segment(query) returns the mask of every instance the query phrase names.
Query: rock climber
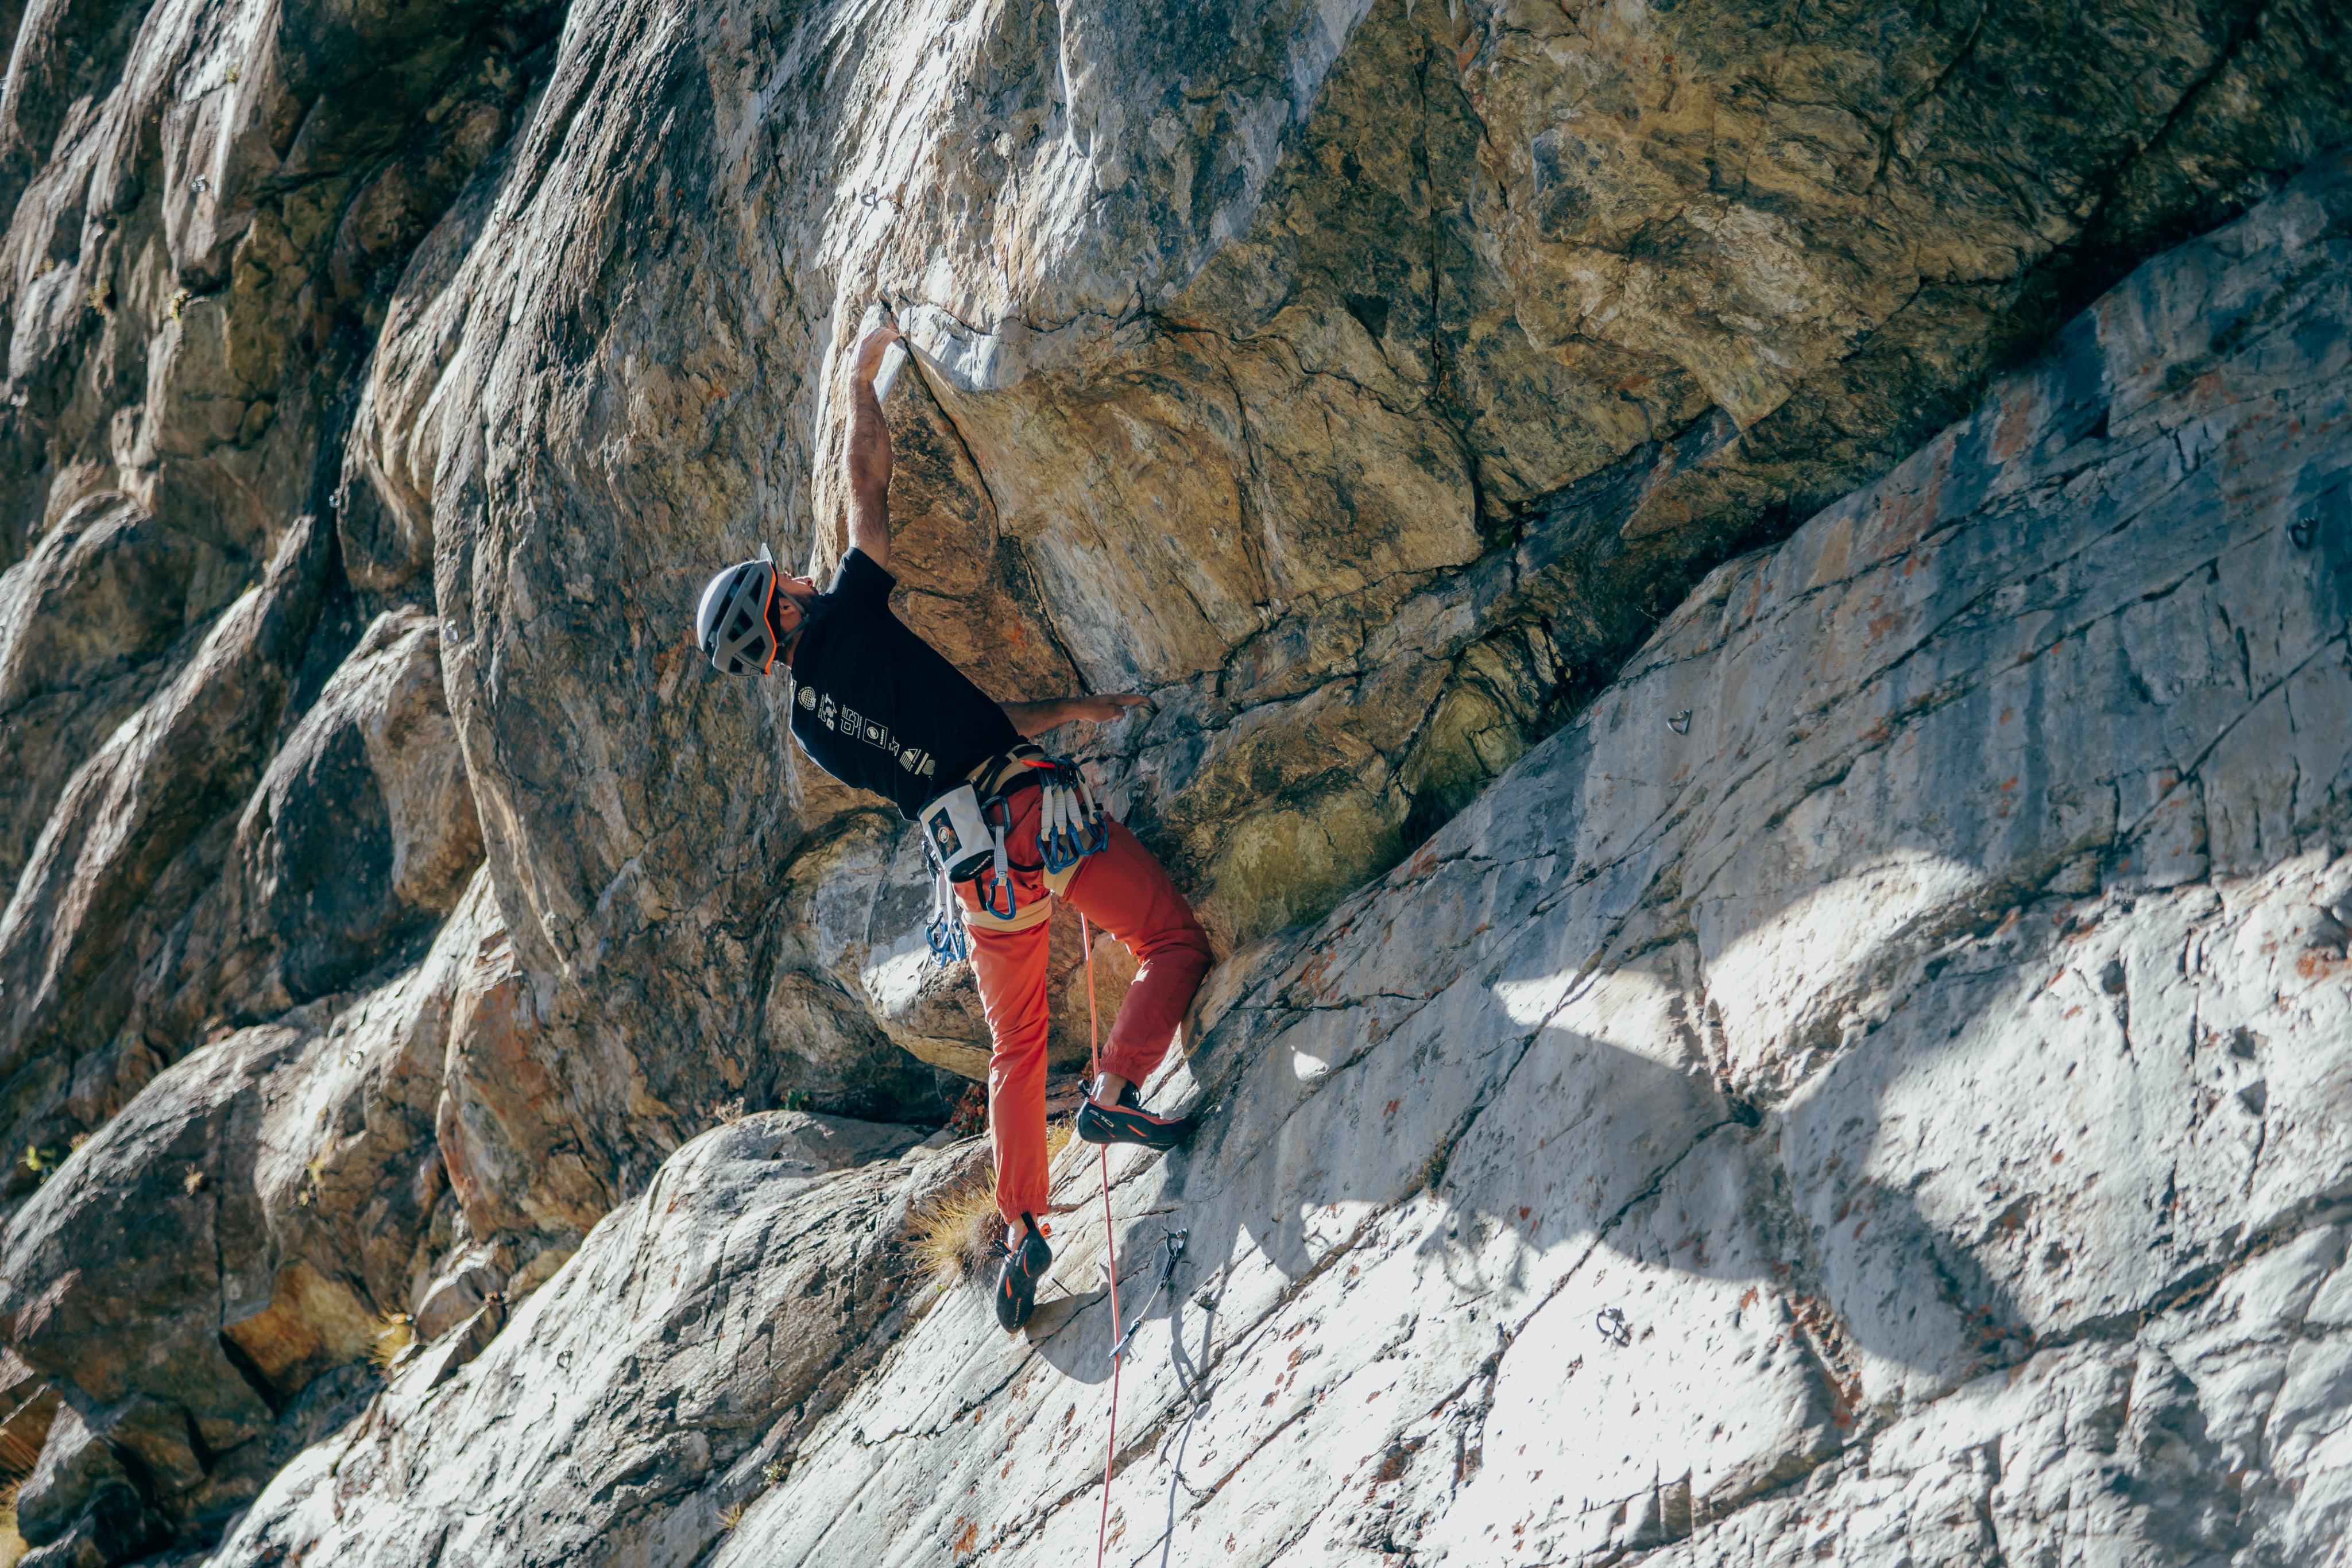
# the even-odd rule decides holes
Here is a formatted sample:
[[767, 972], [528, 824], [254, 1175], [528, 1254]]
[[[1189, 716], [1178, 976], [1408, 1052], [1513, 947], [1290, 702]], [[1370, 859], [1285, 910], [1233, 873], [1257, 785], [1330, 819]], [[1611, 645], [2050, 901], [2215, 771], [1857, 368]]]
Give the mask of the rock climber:
[[1123, 824], [1098, 822], [1097, 849], [1063, 874], [1049, 874], [1039, 845], [1040, 803], [1056, 772], [1029, 738], [1069, 722], [1102, 723], [1147, 700], [1131, 693], [998, 705], [891, 612], [890, 439], [874, 382], [898, 331], [885, 317], [856, 342], [850, 380], [848, 547], [827, 590], [779, 571], [766, 550], [712, 576], [698, 602], [694, 634], [720, 672], [758, 677], [782, 661], [793, 680], [791, 733], [806, 755], [833, 777], [890, 800], [909, 821], [966, 782], [992, 812], [1012, 896], [982, 876], [954, 885], [992, 1041], [988, 1105], [998, 1207], [1006, 1226], [994, 1302], [1000, 1324], [1014, 1333], [1029, 1319], [1039, 1281], [1050, 1265], [1045, 1113], [1048, 895], [1062, 897], [1127, 946], [1141, 967], [1121, 1005], [1075, 1131], [1086, 1142], [1172, 1149], [1191, 1135], [1192, 1118], [1157, 1115], [1141, 1108], [1138, 1088], [1160, 1063], [1213, 957], [1208, 937], [1164, 869]]

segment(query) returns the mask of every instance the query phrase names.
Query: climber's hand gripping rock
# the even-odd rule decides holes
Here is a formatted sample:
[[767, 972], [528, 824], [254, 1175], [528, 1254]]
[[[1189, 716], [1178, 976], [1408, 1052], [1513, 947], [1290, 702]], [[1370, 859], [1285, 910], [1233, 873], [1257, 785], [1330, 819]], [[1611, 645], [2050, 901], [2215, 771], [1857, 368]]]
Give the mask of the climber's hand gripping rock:
[[1129, 693], [1055, 698], [1028, 703], [1008, 703], [1001, 705], [1017, 730], [1024, 737], [1033, 737], [1069, 722], [1107, 723], [1120, 716], [1136, 706], [1153, 706], [1150, 698], [1139, 694]]

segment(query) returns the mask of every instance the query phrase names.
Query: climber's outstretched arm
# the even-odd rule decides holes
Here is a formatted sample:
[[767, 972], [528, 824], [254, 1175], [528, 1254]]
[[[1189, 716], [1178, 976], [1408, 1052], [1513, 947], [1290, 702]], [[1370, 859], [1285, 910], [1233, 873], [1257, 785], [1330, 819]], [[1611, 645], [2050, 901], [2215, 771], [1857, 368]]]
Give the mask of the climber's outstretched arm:
[[1000, 705], [1018, 733], [1026, 739], [1076, 719], [1102, 724], [1119, 716], [1125, 709], [1147, 703], [1150, 699], [1135, 693], [1049, 699], [1032, 703], [1010, 703]]
[[851, 380], [851, 417], [846, 459], [850, 493], [849, 544], [887, 570], [890, 565], [890, 530], [887, 499], [892, 460], [888, 431], [873, 384], [888, 345], [900, 336], [887, 319], [868, 329], [856, 347]]

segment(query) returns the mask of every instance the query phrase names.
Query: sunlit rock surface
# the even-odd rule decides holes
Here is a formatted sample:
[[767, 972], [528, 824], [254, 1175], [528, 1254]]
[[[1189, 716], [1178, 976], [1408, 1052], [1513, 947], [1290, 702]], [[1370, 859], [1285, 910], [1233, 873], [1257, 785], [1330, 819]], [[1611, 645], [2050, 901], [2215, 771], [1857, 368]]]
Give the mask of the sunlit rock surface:
[[[1214, 982], [1197, 1045], [1160, 1088], [1203, 1103], [1208, 1126], [1188, 1154], [1112, 1157], [1124, 1302], [1145, 1318], [1123, 1379], [1109, 1540], [1116, 1561], [1559, 1563], [1656, 1551], [1671, 1563], [2063, 1561], [2084, 1541], [2147, 1563], [2326, 1561], [2352, 1514], [2352, 1280], [2345, 1240], [2352, 1173], [2352, 161], [2336, 160], [2239, 222], [2136, 273], [1960, 423], [1772, 549], [1717, 570], [1565, 730], [1537, 747], [1407, 862], [1307, 930], [1249, 949]], [[369, 1417], [291, 1465], [222, 1546], [216, 1562], [827, 1563], [1086, 1561], [1098, 1529], [1111, 1336], [1092, 1154], [1076, 1145], [1057, 1166], [1061, 1257], [1032, 1328], [1008, 1340], [979, 1291], [910, 1288], [888, 1235], [946, 1155], [808, 1183], [801, 1163], [762, 1167], [766, 1119], [713, 1134], [679, 1155], [467, 1366], [400, 1370]], [[807, 1362], [858, 1365], [855, 1385], [812, 1402]], [[1186, 1236], [1171, 1293], [1152, 1294], [1173, 1231]]]
[[[2243, 1515], [2184, 1479], [2145, 1533], [2237, 1551], [2306, 1517], [2205, 1367], [2254, 1352], [2168, 1350], [2173, 1422], [2074, 1439], [2120, 1345], [2220, 1311], [2237, 1260], [2283, 1257], [2325, 1188], [2326, 1013], [2272, 1024], [2248, 976], [2336, 939], [2280, 913], [2338, 893], [2328, 861], [2334, 173], [2068, 321], [2137, 264], [2216, 229], [2352, 137], [2352, 35], [2334, 0], [1555, 5], [30, 0], [0, 5], [0, 1482], [19, 1473], [36, 1568], [353, 1533], [337, 1552], [415, 1550], [462, 1517], [468, 1551], [685, 1561], [795, 1534], [719, 1531], [863, 1488], [890, 1551], [944, 1552], [1065, 1529], [1084, 1511], [1072, 1437], [1061, 1491], [968, 1491], [950, 1516], [878, 1500], [913, 1469], [979, 1460], [910, 1435], [910, 1367], [1020, 1376], [961, 1298], [919, 1313], [898, 1284], [799, 1325], [842, 1358], [824, 1374], [746, 1370], [723, 1421], [678, 1356], [645, 1405], [583, 1385], [551, 1417], [665, 1433], [655, 1459], [448, 1469], [415, 1414], [458, 1396], [492, 1434], [548, 1345], [616, 1343], [647, 1205], [714, 1144], [773, 1114], [884, 1127], [867, 1153], [929, 1134], [984, 1061], [968, 978], [927, 968], [919, 853], [894, 814], [803, 767], [785, 744], [786, 685], [716, 677], [683, 632], [714, 566], [772, 544], [822, 571], [839, 549], [843, 360], [877, 298], [919, 347], [891, 413], [902, 614], [1005, 698], [1137, 688], [1155, 708], [1055, 745], [1174, 869], [1225, 952], [1194, 1069], [1230, 1108], [1209, 1145], [1131, 1186], [1198, 1208], [1193, 1257], [1236, 1329], [1189, 1354], [1239, 1375], [1270, 1281], [1370, 1224], [1349, 1267], [1429, 1254], [1480, 1312], [1402, 1361], [1454, 1378], [1441, 1419], [1612, 1431], [1549, 1416], [1573, 1381], [1478, 1392], [1531, 1296], [1600, 1222], [1472, 1170], [1541, 1168], [1550, 1125], [1502, 1090], [1566, 946], [1607, 1070], [1561, 1067], [1622, 1141], [1553, 1185], [1613, 1215], [1669, 1166], [1767, 1197], [1696, 1229], [1635, 1207], [1612, 1230], [1776, 1282], [1828, 1385], [1783, 1342], [1717, 1357], [1772, 1385], [1724, 1421], [1719, 1448], [1594, 1456], [1568, 1502], [1466, 1428], [1381, 1427], [1392, 1540], [1427, 1558], [1663, 1539], [1796, 1479], [1862, 1490], [1841, 1518], [1939, 1519], [1952, 1476], [2006, 1475], [2008, 1448], [1855, 1455], [1941, 1388], [2063, 1343], [2084, 1360], [2033, 1395], [2050, 1529], [2095, 1528], [2052, 1499], [2136, 1476], [2204, 1475], [2210, 1447]], [[2111, 1021], [2135, 1062], [2200, 986], [2192, 1132], [2072, 1035], [1985, 1087], [1865, 1041]], [[789, 1190], [728, 1155], [688, 1207], [744, 1202], [897, 1281], [913, 1167], [867, 1167]], [[1186, 1506], [1254, 1552], [1346, 1536], [1258, 1477]], [[763, 1271], [815, 1265], [710, 1240], [709, 1286], [793, 1322]], [[1083, 1058], [1076, 933], [1055, 931], [1054, 1055]], [[1921, 1130], [1929, 1109], [1978, 1101], [1989, 1133], [1964, 1152]], [[2021, 990], [2034, 965], [2095, 951], [2090, 994]], [[1974, 562], [1891, 521], [1982, 517]], [[1362, 1052], [1391, 1037], [1468, 1054], [1407, 1075]], [[1381, 947], [1384, 874], [1436, 889]], [[2270, 578], [2230, 575], [2284, 507]], [[1312, 1132], [1376, 1078], [1381, 1118]], [[1164, 1437], [1171, 1394], [1145, 1384], [1140, 1426]], [[1385, 1291], [1396, 1309], [1441, 1312], [1428, 1290]]]

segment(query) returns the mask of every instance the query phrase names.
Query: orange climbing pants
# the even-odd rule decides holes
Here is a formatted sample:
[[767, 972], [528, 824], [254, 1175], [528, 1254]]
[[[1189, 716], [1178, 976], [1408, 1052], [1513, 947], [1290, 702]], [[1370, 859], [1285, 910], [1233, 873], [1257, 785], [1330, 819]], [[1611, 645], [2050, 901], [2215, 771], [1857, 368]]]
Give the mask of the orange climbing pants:
[[[1100, 1068], [1140, 1085], [1160, 1064], [1213, 958], [1208, 937], [1164, 869], [1125, 826], [1113, 821], [1107, 849], [1084, 860], [1061, 896], [1122, 944], [1141, 966], [1113, 1022]], [[1048, 928], [1043, 921], [1021, 930], [1003, 932], [968, 919], [973, 971], [992, 1035], [989, 1105], [998, 1206], [1009, 1225], [1025, 1212], [1042, 1219], [1049, 1213], [1045, 1098], [1047, 1061]], [[1018, 911], [1031, 910], [1048, 895], [1042, 873], [1016, 869], [1041, 861], [1037, 842], [1041, 791], [1032, 787], [1013, 795], [1006, 844]], [[957, 888], [969, 914], [980, 908], [975, 884]]]

